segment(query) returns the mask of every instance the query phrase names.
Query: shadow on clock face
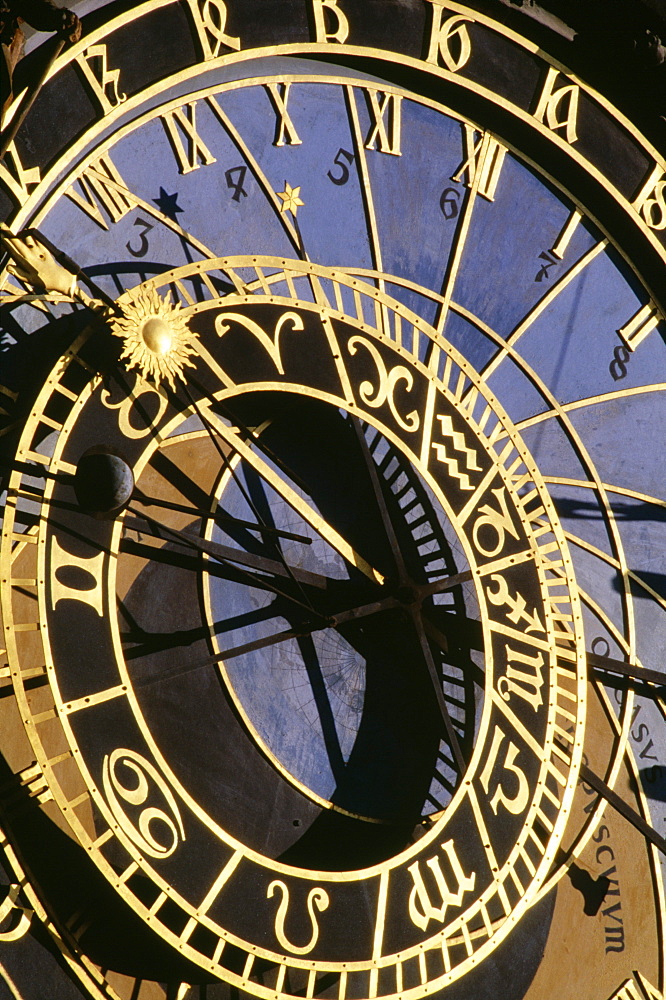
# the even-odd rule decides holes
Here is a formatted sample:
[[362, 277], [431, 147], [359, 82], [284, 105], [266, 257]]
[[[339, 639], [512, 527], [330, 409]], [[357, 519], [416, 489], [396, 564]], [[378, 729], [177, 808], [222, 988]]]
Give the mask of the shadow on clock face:
[[[461, 587], [423, 598], [418, 611], [441, 630], [439, 643], [422, 637], [412, 615], [416, 589], [468, 567], [441, 505], [405, 456], [376, 429], [321, 401], [282, 393], [253, 393], [219, 415], [257, 433], [257, 449], [271, 470], [270, 482], [237, 457], [219, 469], [214, 490], [218, 512], [236, 522], [217, 522], [211, 539], [282, 569], [275, 577], [234, 564], [207, 564], [201, 587], [188, 567], [147, 563], [124, 598], [122, 615], [134, 621], [133, 644], [125, 646], [128, 667], [146, 722], [176, 776], [215, 822], [252, 849], [299, 867], [351, 871], [398, 854], [447, 805], [460, 777], [446, 735], [426, 657], [434, 664], [466, 761], [470, 757], [482, 699], [483, 674], [478, 629]], [[283, 499], [280, 484], [285, 482], [304, 499], [322, 522], [318, 532]], [[222, 666], [187, 672], [187, 663], [203, 658], [210, 634]], [[372, 579], [339, 553], [334, 540], [341, 538], [378, 574]], [[280, 535], [251, 531], [246, 524], [255, 522]], [[162, 636], [162, 647], [150, 651], [149, 637]], [[147, 598], [159, 587], [160, 602]]]

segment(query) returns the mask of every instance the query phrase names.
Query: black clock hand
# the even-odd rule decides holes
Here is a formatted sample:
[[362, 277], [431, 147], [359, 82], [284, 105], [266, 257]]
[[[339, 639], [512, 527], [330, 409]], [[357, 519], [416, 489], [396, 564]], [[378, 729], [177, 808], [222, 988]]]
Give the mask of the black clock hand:
[[[606, 673], [617, 674], [635, 681], [658, 685], [666, 687], [666, 673], [651, 669], [635, 666], [629, 663], [593, 653], [588, 651], [586, 655], [588, 667]], [[613, 678], [605, 677], [604, 683], [613, 684]]]
[[234, 413], [223, 403], [206, 394], [211, 404], [224, 416], [229, 420], [232, 426], [238, 427], [246, 440], [250, 440], [262, 453], [288, 476], [304, 492], [309, 494], [310, 490], [307, 484], [292, 470], [285, 463], [266, 442], [262, 437], [250, 428]]
[[[138, 533], [148, 534], [166, 541], [173, 541], [209, 555], [223, 562], [236, 563], [258, 569], [275, 576], [288, 576], [295, 575], [301, 582], [314, 587], [325, 589], [330, 583], [329, 577], [298, 567], [289, 567], [291, 573], [287, 573], [283, 563], [234, 547], [200, 538], [180, 530], [167, 526], [142, 512], [129, 508], [135, 519], [125, 518], [125, 527]], [[165, 539], [163, 532], [169, 536]], [[145, 524], [149, 526], [147, 531]]]
[[244, 527], [264, 535], [270, 535], [311, 545], [313, 541], [310, 537], [286, 531], [262, 524], [258, 524], [214, 511], [199, 509], [145, 495], [135, 490], [132, 498], [135, 503], [139, 503], [143, 506], [157, 506], [161, 508], [184, 513], [200, 518], [213, 521], [217, 524]]
[[214, 432], [225, 441], [249, 466], [253, 467], [258, 474], [276, 492], [333, 548], [349, 563], [374, 582], [382, 584], [386, 581], [384, 576], [370, 565], [348, 542], [343, 536], [308, 504], [292, 487], [276, 474], [264, 460], [232, 429], [219, 420], [214, 423]]
[[379, 511], [382, 523], [397, 570], [399, 583], [404, 586], [408, 583], [408, 578], [405, 564], [401, 549], [390, 514], [375, 465], [359, 419], [351, 417], [359, 445], [367, 470]]
[[[159, 676], [155, 680], [178, 675], [210, 665], [225, 659], [231, 659], [252, 651], [278, 644], [293, 639], [301, 638], [329, 628], [336, 628], [342, 625], [389, 610], [405, 609], [405, 604], [397, 596], [390, 596], [378, 601], [372, 602], [341, 611], [328, 616], [322, 616], [316, 621], [306, 620], [296, 627], [278, 632], [219, 652], [197, 662]], [[209, 634], [208, 627], [204, 630], [193, 630], [177, 634], [183, 637], [191, 635], [190, 641], [179, 641], [178, 645], [186, 645]], [[456, 586], [456, 577], [450, 579], [450, 586]], [[145, 653], [141, 652], [127, 657], [134, 658]], [[443, 584], [449, 581], [439, 581]], [[217, 627], [222, 623], [216, 622]]]
[[[135, 491], [131, 497], [134, 502], [147, 506], [157, 506], [161, 508], [184, 513], [196, 518], [212, 520], [217, 523], [254, 530], [262, 534], [267, 534], [309, 545], [313, 543], [310, 537], [267, 526], [260, 525], [228, 515], [162, 500], [158, 498], [148, 497]], [[41, 490], [26, 483], [23, 488], [17, 491], [18, 495], [34, 498], [41, 495]], [[53, 500], [51, 505], [55, 508], [65, 510], [81, 510], [81, 505]], [[91, 510], [91, 514], [97, 513]]]
[[[190, 548], [182, 550], [156, 546], [125, 536], [120, 543], [120, 551], [162, 565], [182, 569], [196, 573], [201, 573], [202, 567], [199, 559]], [[249, 575], [237, 561], [220, 562], [212, 560], [205, 565], [207, 575], [214, 578], [244, 584], [253, 588], [276, 593], [274, 581], [268, 576], [264, 576], [264, 572], [270, 573], [270, 569], [261, 568], [260, 572]], [[135, 530], [144, 534], [151, 534], [141, 528]], [[302, 580], [306, 584], [312, 581]], [[324, 587], [324, 579], [320, 584]]]
[[[202, 553], [212, 556], [219, 561], [253, 565], [257, 568], [264, 568], [273, 574], [279, 566], [279, 571], [284, 569], [291, 579], [295, 579], [293, 571], [284, 563], [276, 563], [270, 560], [265, 561], [253, 554], [240, 551], [235, 548], [192, 536], [174, 528], [165, 525], [146, 514], [128, 507], [129, 512], [148, 524], [150, 533], [155, 537], [177, 542]], [[291, 595], [287, 594], [270, 581], [263, 581], [269, 589], [288, 600], [299, 605], [316, 614], [310, 603], [304, 603]], [[128, 527], [140, 531], [145, 529], [137, 528], [136, 523], [125, 521]], [[250, 580], [254, 580], [255, 576], [243, 570]], [[258, 561], [263, 561], [263, 567], [257, 565]], [[321, 577], [315, 585], [321, 586]], [[304, 573], [308, 571], [298, 571]]]

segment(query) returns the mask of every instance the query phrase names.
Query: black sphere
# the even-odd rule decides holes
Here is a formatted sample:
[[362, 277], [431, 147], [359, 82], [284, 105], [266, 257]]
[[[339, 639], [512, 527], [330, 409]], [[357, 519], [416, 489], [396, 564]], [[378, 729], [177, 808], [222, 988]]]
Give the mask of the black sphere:
[[130, 499], [134, 488], [134, 479], [132, 469], [123, 459], [113, 454], [101, 453], [92, 453], [83, 456], [79, 461], [74, 479], [74, 488], [78, 503], [82, 509], [90, 513], [102, 515], [117, 511], [126, 505]]

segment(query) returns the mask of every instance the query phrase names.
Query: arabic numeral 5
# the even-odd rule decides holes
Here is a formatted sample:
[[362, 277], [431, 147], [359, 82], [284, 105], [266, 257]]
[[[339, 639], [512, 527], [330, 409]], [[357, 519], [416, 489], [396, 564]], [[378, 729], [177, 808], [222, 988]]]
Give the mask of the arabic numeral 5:
[[330, 169], [327, 173], [328, 178], [337, 186], [343, 186], [348, 182], [350, 175], [349, 165], [353, 163], [354, 159], [354, 155], [347, 150], [341, 147], [334, 158], [334, 162], [340, 169], [340, 173], [334, 174]]

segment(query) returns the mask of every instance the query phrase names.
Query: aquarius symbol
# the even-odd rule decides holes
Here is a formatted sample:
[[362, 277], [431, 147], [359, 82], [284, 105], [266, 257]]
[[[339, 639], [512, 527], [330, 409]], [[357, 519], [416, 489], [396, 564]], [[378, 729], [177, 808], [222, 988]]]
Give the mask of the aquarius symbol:
[[267, 898], [271, 898], [275, 895], [275, 891], [279, 889], [283, 895], [279, 904], [275, 921], [275, 936], [283, 948], [295, 954], [304, 955], [312, 951], [318, 939], [319, 933], [319, 927], [316, 917], [315, 908], [320, 911], [326, 910], [329, 905], [329, 897], [325, 890], [319, 887], [311, 889], [307, 898], [307, 907], [310, 918], [312, 929], [311, 937], [308, 943], [302, 946], [295, 945], [289, 941], [285, 934], [284, 927], [286, 917], [289, 906], [289, 890], [286, 884], [280, 880], [273, 880], [267, 888]]
[[[472, 471], [482, 471], [478, 464], [476, 451], [466, 445], [464, 433], [454, 430], [452, 419], [449, 415], [437, 415], [441, 425], [442, 436], [452, 438], [454, 449], [465, 456], [465, 469]], [[432, 447], [436, 450], [438, 461], [446, 464], [450, 475], [459, 480], [461, 490], [471, 491], [475, 488], [470, 483], [469, 476], [464, 472], [460, 473], [458, 462], [455, 458], [448, 458], [445, 445], [440, 443], [434, 443]]]

